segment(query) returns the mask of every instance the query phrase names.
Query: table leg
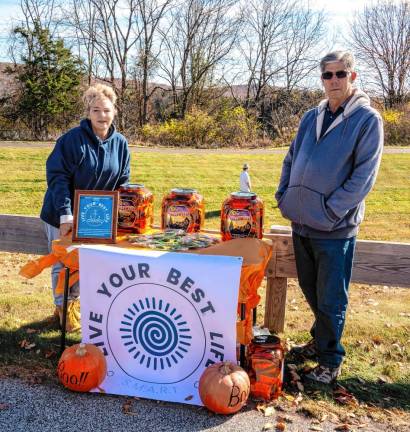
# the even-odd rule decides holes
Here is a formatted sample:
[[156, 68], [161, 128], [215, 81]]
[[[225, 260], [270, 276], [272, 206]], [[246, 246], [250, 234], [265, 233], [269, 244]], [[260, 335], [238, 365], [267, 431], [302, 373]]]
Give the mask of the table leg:
[[[242, 344], [240, 346], [240, 366], [243, 368], [245, 368], [245, 350], [246, 346]], [[244, 321], [246, 317], [246, 304], [242, 303], [241, 302], [240, 309], [240, 317], [241, 321]]]
[[65, 267], [64, 289], [63, 306], [62, 327], [61, 336], [60, 349], [60, 353], [64, 352], [66, 340], [66, 327], [67, 313], [68, 299], [69, 281], [70, 271], [68, 267]]

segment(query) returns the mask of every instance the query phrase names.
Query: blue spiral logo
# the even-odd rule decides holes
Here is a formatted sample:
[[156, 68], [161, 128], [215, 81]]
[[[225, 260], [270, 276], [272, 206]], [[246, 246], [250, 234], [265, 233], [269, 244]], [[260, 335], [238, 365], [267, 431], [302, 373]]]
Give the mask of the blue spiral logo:
[[119, 329], [121, 335], [122, 343], [134, 360], [148, 369], [155, 370], [163, 370], [179, 363], [188, 352], [191, 342], [192, 337], [186, 321], [178, 311], [168, 303], [153, 297], [151, 298], [145, 297], [145, 299], [140, 299], [132, 304], [123, 315], [122, 325]]

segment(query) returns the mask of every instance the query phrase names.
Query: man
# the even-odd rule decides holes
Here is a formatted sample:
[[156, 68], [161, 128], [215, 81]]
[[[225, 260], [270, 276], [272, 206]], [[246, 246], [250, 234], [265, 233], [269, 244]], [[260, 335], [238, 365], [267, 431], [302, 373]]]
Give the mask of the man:
[[240, 191], [245, 192], [251, 192], [251, 182], [250, 177], [248, 172], [249, 166], [246, 162], [243, 166], [243, 170], [240, 175]]
[[313, 381], [329, 384], [336, 380], [345, 354], [341, 341], [348, 301], [348, 287], [350, 281], [356, 236], [364, 215], [364, 200], [374, 184], [381, 158], [383, 143], [383, 129], [381, 117], [370, 105], [369, 96], [352, 86], [358, 74], [354, 71], [354, 58], [349, 52], [335, 51], [326, 55], [320, 62], [321, 78], [327, 99], [303, 116], [296, 136], [284, 160], [280, 181], [275, 197], [282, 215], [291, 220], [293, 241], [299, 284], [314, 314], [315, 321], [311, 330], [312, 340], [294, 351], [306, 357], [318, 359], [318, 365], [305, 377]]

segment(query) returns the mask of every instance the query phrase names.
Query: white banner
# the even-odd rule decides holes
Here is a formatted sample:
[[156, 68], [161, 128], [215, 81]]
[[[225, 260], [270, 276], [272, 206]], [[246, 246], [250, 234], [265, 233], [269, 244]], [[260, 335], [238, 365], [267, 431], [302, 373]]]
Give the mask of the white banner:
[[81, 290], [81, 314], [83, 342], [95, 344], [105, 353], [108, 367], [107, 377], [100, 387], [108, 393], [201, 405], [198, 390], [199, 379], [204, 369], [212, 363], [224, 360], [236, 361], [236, 328], [238, 295], [242, 258], [123, 249], [107, 246], [81, 246], [79, 253]]

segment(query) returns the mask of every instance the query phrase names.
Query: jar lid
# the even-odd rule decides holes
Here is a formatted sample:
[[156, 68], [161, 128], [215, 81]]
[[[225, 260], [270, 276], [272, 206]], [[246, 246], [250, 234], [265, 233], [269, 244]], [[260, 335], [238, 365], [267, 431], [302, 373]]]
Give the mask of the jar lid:
[[172, 191], [170, 192], [180, 195], [190, 195], [194, 193], [197, 193], [197, 191], [196, 189], [184, 188], [175, 188], [170, 190]]
[[256, 335], [252, 340], [253, 343], [258, 345], [265, 344], [275, 344], [280, 345], [281, 341], [280, 338], [274, 335]]
[[256, 193], [250, 192], [245, 192], [240, 191], [231, 193], [232, 198], [245, 199], [253, 199], [257, 197]]
[[127, 189], [140, 189], [144, 188], [144, 184], [140, 183], [130, 183], [122, 186], [122, 188]]

